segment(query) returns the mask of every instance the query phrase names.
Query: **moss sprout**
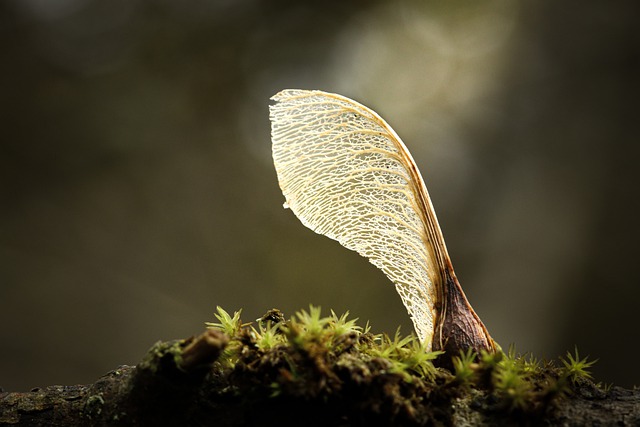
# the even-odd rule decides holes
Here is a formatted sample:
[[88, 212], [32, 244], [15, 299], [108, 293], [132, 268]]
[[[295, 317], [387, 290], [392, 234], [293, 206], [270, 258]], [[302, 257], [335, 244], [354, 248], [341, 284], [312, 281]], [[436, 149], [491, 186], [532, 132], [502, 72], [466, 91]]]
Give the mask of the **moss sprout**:
[[588, 361], [588, 357], [580, 358], [577, 347], [575, 349], [575, 355], [573, 355], [569, 352], [567, 352], [567, 359], [561, 358], [561, 360], [564, 366], [563, 374], [565, 375], [573, 381], [580, 379], [578, 378], [593, 379], [591, 374], [588, 370], [598, 361]]
[[207, 327], [219, 330], [225, 333], [230, 336], [233, 336], [237, 334], [241, 326], [240, 316], [241, 314], [241, 310], [234, 312], [234, 316], [230, 316], [229, 313], [219, 306], [217, 306], [216, 309], [217, 313], [214, 315], [219, 322], [205, 322]]

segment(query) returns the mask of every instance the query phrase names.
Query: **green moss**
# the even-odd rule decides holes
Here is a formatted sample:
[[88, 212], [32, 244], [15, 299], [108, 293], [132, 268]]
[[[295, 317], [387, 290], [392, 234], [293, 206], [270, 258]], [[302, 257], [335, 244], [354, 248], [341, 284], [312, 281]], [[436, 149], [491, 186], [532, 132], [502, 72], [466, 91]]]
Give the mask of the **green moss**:
[[[362, 399], [362, 407], [370, 408], [376, 414], [385, 413], [393, 422], [422, 423], [426, 419], [448, 419], [450, 414], [443, 413], [443, 408], [460, 406], [460, 402], [469, 402], [481, 412], [512, 413], [514, 417], [545, 413], [576, 387], [576, 381], [590, 379], [589, 368], [595, 363], [569, 353], [559, 364], [549, 361], [541, 362], [532, 356], [517, 354], [514, 347], [505, 352], [475, 354], [470, 351], [455, 355], [427, 351], [415, 335], [402, 336], [398, 330], [393, 336], [371, 333], [370, 328], [358, 326], [357, 319], [349, 319], [347, 314], [322, 316], [320, 307], [310, 306], [308, 310], [301, 310], [288, 320], [277, 310], [272, 310], [255, 323], [242, 324], [239, 311], [231, 315], [218, 306], [216, 317], [218, 321], [207, 325], [230, 335], [229, 344], [214, 367], [216, 382], [227, 396], [234, 393], [263, 395], [271, 399], [340, 399], [346, 396]], [[454, 366], [451, 371], [440, 366]]]
[[563, 374], [573, 381], [575, 381], [581, 378], [588, 379], [592, 379], [591, 373], [587, 371], [598, 361], [588, 361], [588, 357], [581, 359], [579, 355], [577, 347], [575, 349], [575, 356], [568, 352], [567, 353], [567, 359], [561, 358], [561, 360], [564, 366]]
[[229, 313], [219, 306], [217, 306], [216, 309], [217, 313], [214, 315], [219, 322], [205, 322], [207, 327], [219, 330], [225, 333], [230, 336], [236, 335], [240, 329], [242, 325], [240, 320], [241, 310], [234, 312], [234, 316], [230, 316]]

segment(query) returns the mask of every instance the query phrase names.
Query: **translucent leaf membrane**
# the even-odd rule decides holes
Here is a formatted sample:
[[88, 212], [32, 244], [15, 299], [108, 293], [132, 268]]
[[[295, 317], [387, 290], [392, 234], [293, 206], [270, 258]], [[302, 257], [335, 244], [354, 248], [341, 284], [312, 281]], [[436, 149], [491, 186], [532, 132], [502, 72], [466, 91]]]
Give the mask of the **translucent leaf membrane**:
[[309, 229], [334, 239], [347, 248], [356, 251], [382, 270], [394, 284], [411, 317], [418, 336], [430, 349], [434, 330], [438, 280], [435, 254], [429, 236], [434, 234], [433, 223], [429, 224], [427, 209], [432, 209], [423, 182], [411, 157], [403, 143], [387, 123], [374, 112], [366, 107], [342, 96], [318, 91], [285, 90], [272, 97], [276, 104], [269, 108], [272, 126], [273, 158], [280, 185], [286, 200], [286, 204]]

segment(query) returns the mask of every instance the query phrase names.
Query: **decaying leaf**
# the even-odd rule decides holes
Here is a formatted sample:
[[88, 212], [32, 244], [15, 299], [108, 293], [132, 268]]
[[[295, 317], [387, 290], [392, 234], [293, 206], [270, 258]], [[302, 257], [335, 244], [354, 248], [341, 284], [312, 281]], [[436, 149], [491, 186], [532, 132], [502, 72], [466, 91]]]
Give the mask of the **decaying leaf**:
[[363, 105], [340, 95], [318, 91], [284, 90], [271, 98], [277, 103], [270, 107], [274, 163], [286, 203], [306, 227], [337, 241], [367, 258], [385, 273], [394, 284], [410, 315], [417, 333], [429, 348], [451, 350], [466, 348], [494, 350], [495, 345], [482, 323], [468, 303], [454, 274], [440, 228], [423, 180], [408, 150], [394, 130], [377, 114]]

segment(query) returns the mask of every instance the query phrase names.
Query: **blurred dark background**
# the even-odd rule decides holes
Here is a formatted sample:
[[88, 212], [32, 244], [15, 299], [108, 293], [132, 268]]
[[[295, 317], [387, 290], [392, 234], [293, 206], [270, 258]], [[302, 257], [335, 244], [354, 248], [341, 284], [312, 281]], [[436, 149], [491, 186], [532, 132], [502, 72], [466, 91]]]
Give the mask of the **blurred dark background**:
[[597, 380], [628, 386], [640, 384], [638, 314], [639, 289], [638, 246], [638, 41], [633, 2], [473, 1], [318, 2], [241, 0], [133, 1], [15, 0], [0, 2], [0, 386], [13, 392], [51, 384], [89, 383], [120, 364], [135, 364], [153, 342], [198, 334], [219, 305], [230, 311], [242, 308], [244, 320], [252, 320], [274, 306], [290, 314], [311, 304], [371, 321], [374, 331], [413, 330], [405, 310], [388, 279], [363, 258], [306, 229], [285, 209], [271, 160], [268, 115], [269, 96], [284, 88], [305, 88], [339, 92], [372, 107], [394, 127], [411, 150], [427, 182], [458, 275], [474, 308], [503, 348], [514, 342], [518, 350], [553, 359], [578, 345], [581, 354], [600, 359], [594, 370]]

